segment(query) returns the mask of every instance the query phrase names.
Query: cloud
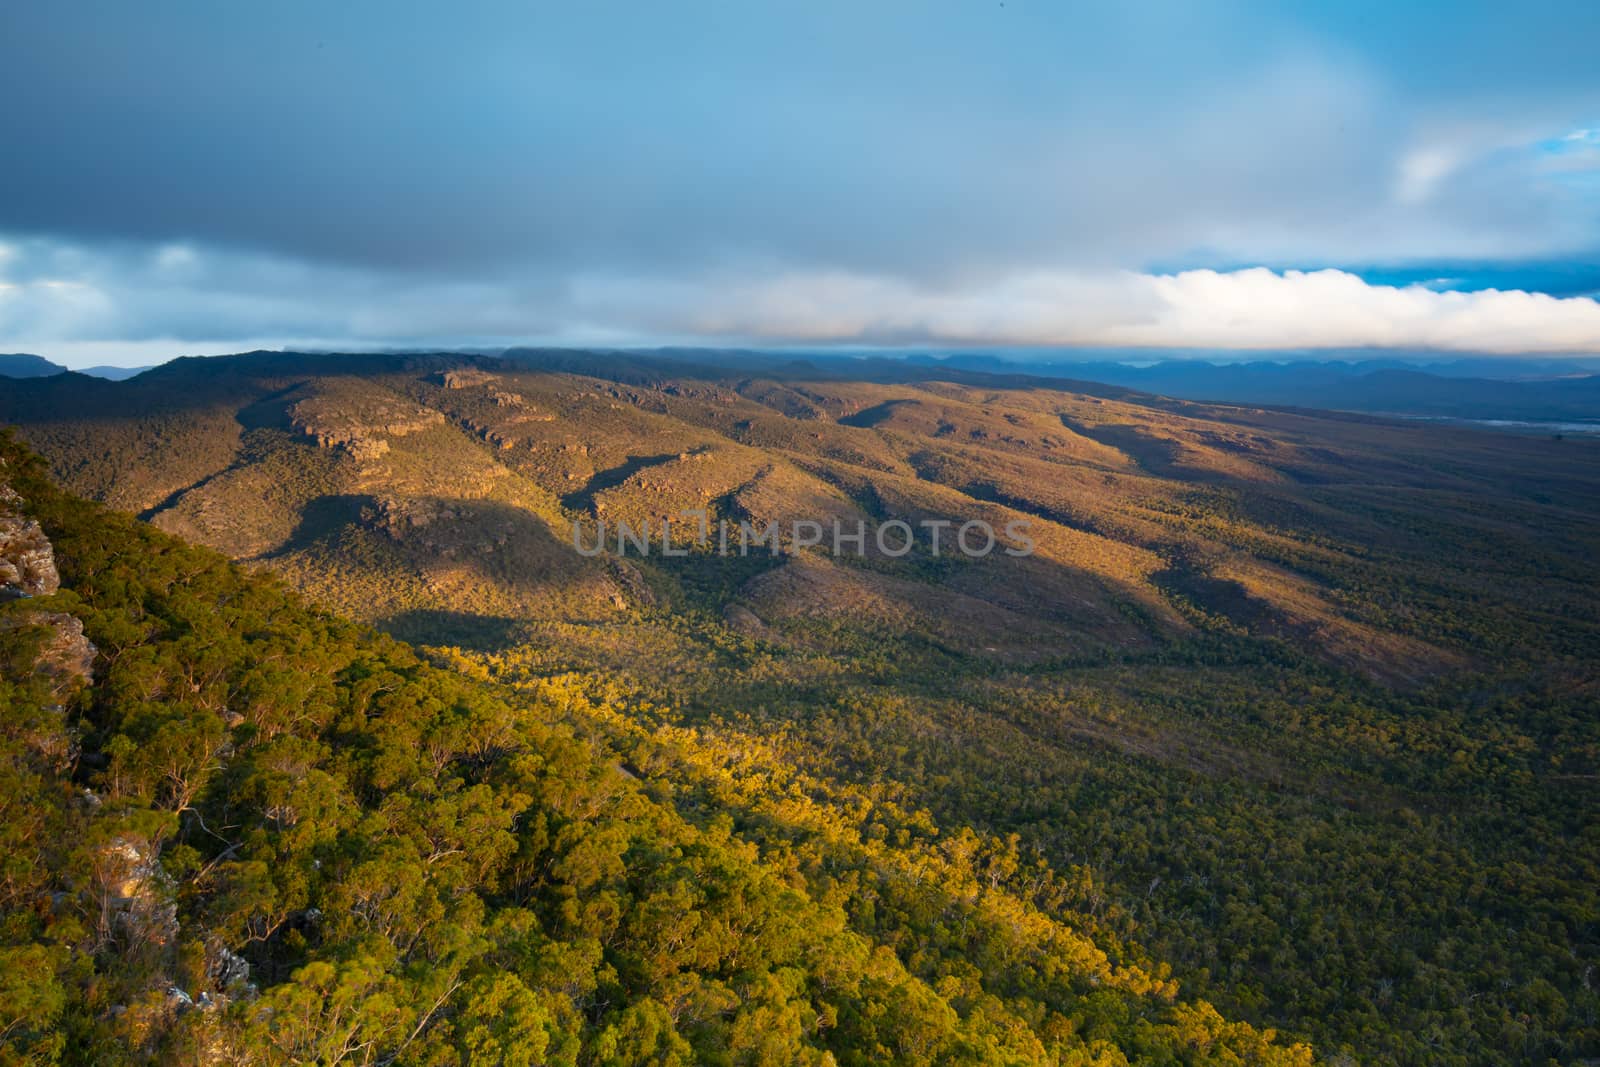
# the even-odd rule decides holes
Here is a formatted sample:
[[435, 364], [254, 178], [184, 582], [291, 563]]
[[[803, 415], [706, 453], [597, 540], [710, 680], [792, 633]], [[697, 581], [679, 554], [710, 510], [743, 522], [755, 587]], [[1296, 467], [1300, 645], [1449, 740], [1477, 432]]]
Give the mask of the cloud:
[[1560, 298], [1520, 291], [1441, 291], [1422, 285], [1399, 287], [1370, 284], [1354, 274], [1336, 270], [1278, 272], [1255, 268], [1226, 272], [1195, 270], [1168, 274], [1035, 272], [962, 288], [933, 289], [890, 278], [843, 275], [798, 276], [725, 288], [681, 286], [669, 292], [613, 291], [612, 304], [645, 309], [658, 328], [703, 337], [860, 343], [1276, 349], [1387, 347], [1510, 353], [1529, 352], [1600, 353], [1600, 303], [1585, 297]]
[[1461, 164], [1461, 153], [1453, 147], [1438, 145], [1417, 146], [1400, 158], [1396, 186], [1396, 197], [1403, 204], [1416, 204], [1427, 200], [1437, 185]]
[[1355, 275], [1337, 270], [1276, 272], [1256, 269], [1225, 273], [1202, 271], [1138, 279], [1156, 293], [1162, 309], [1153, 321], [1116, 327], [1104, 336], [1107, 344], [1188, 344], [1203, 347], [1394, 347], [1507, 353], [1534, 352], [1594, 353], [1600, 350], [1600, 303], [1586, 297], [1559, 298], [1525, 291], [1439, 291], [1422, 285], [1403, 287], [1371, 285]]
[[777, 270], [882, 273], [937, 281], [975, 270], [1142, 268], [1152, 263], [1298, 264], [1551, 256], [1600, 247], [1594, 190], [1546, 180], [1531, 153], [1501, 149], [1564, 134], [1600, 111], [1600, 83], [1583, 42], [1600, 33], [1600, 6], [1573, 2], [1563, 17], [1528, 18], [1495, 6], [1453, 12], [1446, 27], [1399, 4], [1355, 17], [1338, 5], [1078, 5], [934, 3], [642, 4], [620, 19], [604, 5], [495, 4], [394, 14], [377, 0], [314, 6], [83, 3], [17, 6], [0, 38], [0, 96], [30, 104], [1, 110], [0, 230], [81, 242], [192, 242], [359, 270], [451, 273], [468, 285], [513, 268], [572, 278], [597, 272], [668, 277], [767, 264]]
[[0, 263], [0, 348], [68, 357], [82, 365], [261, 347], [487, 346], [516, 344], [803, 343], [902, 345], [1156, 347], [1249, 350], [1379, 347], [1510, 353], [1600, 353], [1600, 301], [1507, 289], [1451, 290], [1437, 277], [1407, 285], [1379, 285], [1342, 270], [1201, 269], [1161, 273], [1077, 268], [992, 273], [938, 281], [888, 273], [765, 270], [742, 276], [713, 270], [671, 278], [593, 273], [559, 279], [512, 271], [474, 283], [447, 276], [389, 275], [186, 245], [120, 246], [110, 252], [35, 239], [7, 241], [11, 255]]

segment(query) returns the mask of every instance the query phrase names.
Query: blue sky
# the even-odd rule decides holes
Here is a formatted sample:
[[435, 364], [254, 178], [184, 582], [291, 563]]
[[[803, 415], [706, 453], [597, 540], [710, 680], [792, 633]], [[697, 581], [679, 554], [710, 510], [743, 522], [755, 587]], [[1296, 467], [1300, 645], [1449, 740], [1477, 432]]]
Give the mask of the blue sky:
[[34, 351], [78, 366], [289, 344], [348, 347], [518, 343], [1142, 346], [1260, 350], [1371, 347], [1559, 353], [1600, 352], [1600, 4], [1068, 4], [1038, 0], [979, 2], [372, 3], [17, 3], [0, 8], [0, 350]]

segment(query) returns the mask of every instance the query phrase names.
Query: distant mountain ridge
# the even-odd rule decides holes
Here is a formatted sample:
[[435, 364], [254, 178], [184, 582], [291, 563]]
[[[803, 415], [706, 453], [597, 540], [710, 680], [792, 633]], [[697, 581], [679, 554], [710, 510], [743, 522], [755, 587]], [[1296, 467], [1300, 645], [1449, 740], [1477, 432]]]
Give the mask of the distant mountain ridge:
[[76, 371], [37, 355], [22, 353], [0, 354], [0, 378], [26, 378], [49, 377], [73, 373], [114, 381], [126, 380], [150, 369], [150, 367], [137, 367], [131, 368], [106, 365], [98, 365]]
[[1521, 419], [1535, 421], [1600, 420], [1600, 379], [1588, 363], [1543, 361], [1526, 364], [1511, 360], [1464, 360], [1438, 364], [1421, 364], [1395, 359], [1357, 361], [1291, 362], [1266, 361], [1220, 364], [1199, 360], [1165, 360], [1145, 366], [1121, 362], [1031, 362], [984, 355], [955, 355], [947, 357], [911, 356], [909, 362], [928, 367], [952, 367], [988, 373], [1025, 373], [1044, 377], [1097, 381], [1160, 395], [1205, 402], [1267, 405], [1472, 420]]
[[0, 377], [23, 378], [42, 377], [65, 373], [68, 369], [37, 355], [24, 353], [0, 353]]
[[[1306, 408], [1463, 421], [1594, 422], [1600, 424], [1600, 361], [1573, 359], [1464, 358], [1446, 361], [1390, 356], [1348, 360], [1254, 360], [1222, 363], [1200, 358], [1164, 358], [1152, 363], [1109, 358], [1096, 360], [1038, 360], [991, 353], [882, 353], [680, 348], [585, 350], [549, 348], [510, 348], [497, 355], [548, 370], [622, 366], [641, 360], [669, 365], [676, 374], [753, 370], [774, 374], [902, 380], [938, 372], [1049, 380], [1088, 393], [1096, 384], [1192, 401]], [[74, 371], [34, 354], [0, 355], [0, 377], [27, 378], [74, 374], [116, 381], [175, 367], [226, 366], [212, 361], [289, 356], [297, 360], [339, 360], [353, 372], [378, 360], [414, 358], [429, 354], [421, 350], [402, 353], [250, 353], [239, 356], [183, 357], [152, 367], [97, 366]], [[474, 358], [496, 358], [494, 352], [456, 352]]]

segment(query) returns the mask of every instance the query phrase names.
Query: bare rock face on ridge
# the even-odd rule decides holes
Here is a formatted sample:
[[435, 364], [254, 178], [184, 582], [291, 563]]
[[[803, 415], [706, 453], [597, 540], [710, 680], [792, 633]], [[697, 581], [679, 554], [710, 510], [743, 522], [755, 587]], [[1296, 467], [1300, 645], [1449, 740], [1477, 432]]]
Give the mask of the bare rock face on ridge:
[[5, 481], [4, 463], [0, 460], [0, 600], [46, 595], [56, 592], [60, 584], [52, 547], [39, 524], [24, 513], [22, 499]]
[[332, 387], [294, 403], [289, 410], [293, 425], [323, 448], [341, 449], [359, 460], [376, 460], [390, 450], [389, 437], [400, 437], [446, 425], [444, 413], [410, 402], [399, 396], [387, 397], [350, 390], [347, 383], [335, 383]]

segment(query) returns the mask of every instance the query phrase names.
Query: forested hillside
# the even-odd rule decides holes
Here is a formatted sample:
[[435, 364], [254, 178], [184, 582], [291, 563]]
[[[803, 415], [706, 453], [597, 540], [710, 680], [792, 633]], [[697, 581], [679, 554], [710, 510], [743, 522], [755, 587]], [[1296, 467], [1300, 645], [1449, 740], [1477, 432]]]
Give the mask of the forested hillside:
[[[733, 1031], [754, 987], [694, 955], [697, 934], [659, 925], [668, 910], [719, 944], [790, 922], [761, 973], [779, 974], [799, 1042], [839, 1058], [1072, 1059], [1078, 1053], [1191, 1063], [1272, 1029], [1334, 1063], [1570, 1063], [1600, 1056], [1600, 777], [1600, 443], [1391, 424], [1377, 419], [1163, 400], [1113, 388], [863, 363], [853, 376], [801, 364], [662, 361], [613, 354], [540, 352], [490, 357], [269, 355], [182, 361], [120, 384], [64, 376], [15, 384], [0, 405], [64, 485], [236, 559], [259, 576], [246, 581], [198, 549], [150, 551], [143, 567], [183, 557], [325, 636], [288, 645], [349, 648], [317, 667], [267, 674], [323, 694], [286, 731], [308, 747], [284, 775], [329, 784], [330, 837], [282, 826], [334, 878], [349, 834], [382, 840], [398, 802], [452, 780], [498, 799], [506, 861], [462, 874], [453, 844], [410, 837], [423, 882], [448, 875], [481, 903], [484, 956], [541, 997], [540, 978], [504, 962], [492, 917], [514, 900], [547, 939], [575, 943], [596, 885], [617, 886], [588, 992], [568, 991], [587, 1055], [648, 995], [700, 1057], [748, 1058]], [[674, 517], [684, 508], [736, 522], [1026, 521], [1038, 549], [1029, 557], [836, 557], [815, 548], [728, 558], [685, 540], [686, 556], [577, 553], [571, 529]], [[114, 693], [186, 710], [209, 683], [227, 754], [186, 807], [160, 775], [131, 790], [168, 815], [162, 850], [194, 850], [171, 875], [197, 907], [244, 855], [289, 872], [225, 827], [254, 825], [231, 805], [281, 803], [246, 774], [238, 730], [261, 663], [293, 659], [274, 628], [238, 620], [215, 639], [241, 643], [223, 682], [129, 682]], [[64, 771], [103, 798], [121, 771], [111, 687], [122, 662], [112, 622], [151, 594], [107, 591], [77, 561], [72, 522], [144, 545], [172, 545], [146, 524], [70, 503], [41, 487], [67, 580], [105, 668], [79, 702], [83, 756]], [[864, 995], [814, 975], [821, 956], [895, 967], [949, 1036], [865, 1045], [838, 1020]], [[280, 981], [322, 958], [301, 887], [270, 937], [219, 941]], [[720, 926], [692, 840], [784, 895]], [[396, 1029], [427, 1023], [405, 1057], [452, 1042], [460, 1001], [415, 1008]], [[267, 572], [326, 609], [416, 642], [419, 653], [291, 606]], [[587, 768], [528, 783], [510, 758], [554, 745]], [[587, 883], [555, 859], [580, 838], [623, 867]], [[489, 748], [425, 757], [439, 715]], [[648, 963], [683, 950], [697, 991], [680, 995]], [[522, 868], [529, 812], [548, 802], [548, 845]], [[211, 632], [162, 622], [156, 660]], [[662, 893], [646, 934], [629, 909]], [[365, 670], [404, 679], [360, 696]], [[189, 1020], [254, 1018], [241, 1004]], [[600, 812], [622, 826], [591, 843]], [[834, 929], [849, 952], [807, 940]], [[901, 1009], [860, 1008], [884, 1027]], [[121, 985], [90, 1018], [126, 1002]]]

